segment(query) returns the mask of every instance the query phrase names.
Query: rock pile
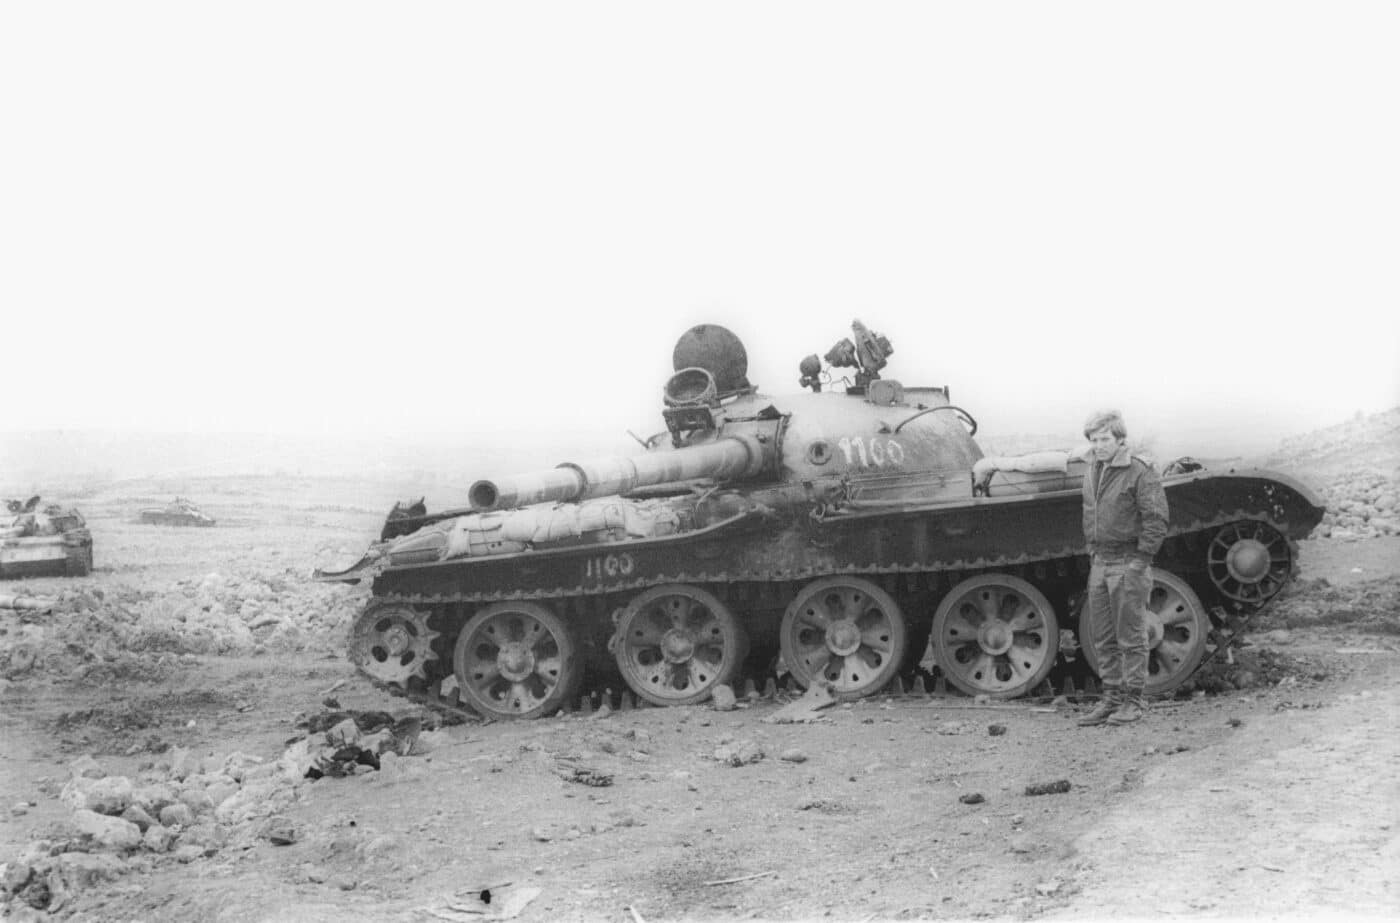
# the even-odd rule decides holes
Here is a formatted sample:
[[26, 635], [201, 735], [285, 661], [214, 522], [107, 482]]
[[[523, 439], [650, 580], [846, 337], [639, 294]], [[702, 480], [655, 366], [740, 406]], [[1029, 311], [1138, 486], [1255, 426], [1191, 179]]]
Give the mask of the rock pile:
[[217, 855], [221, 850], [245, 848], [262, 839], [274, 845], [288, 845], [298, 840], [297, 830], [283, 813], [298, 798], [298, 786], [316, 778], [351, 775], [389, 767], [399, 758], [430, 753], [447, 739], [444, 730], [424, 730], [421, 716], [396, 717], [382, 712], [335, 712], [307, 720], [312, 732], [271, 762], [242, 753], [200, 758], [185, 748], [174, 748], [162, 761], [150, 763], [134, 777], [107, 774], [92, 756], [83, 756], [69, 765], [70, 777], [57, 797], [70, 810], [68, 838], [59, 841], [37, 840], [0, 867], [0, 920], [22, 907], [53, 913], [75, 892], [163, 863], [188, 863]]
[[1322, 489], [1328, 510], [1313, 536], [1343, 539], [1353, 539], [1400, 534], [1400, 476], [1371, 471], [1356, 473], [1333, 482]]
[[1262, 463], [1268, 467], [1299, 474], [1321, 490], [1328, 512], [1314, 533], [1315, 537], [1362, 538], [1400, 534], [1400, 407], [1382, 413], [1356, 417], [1345, 423], [1288, 439]]
[[164, 760], [145, 768], [135, 777], [107, 775], [90, 755], [70, 763], [70, 778], [58, 797], [70, 810], [71, 836], [59, 842], [36, 841], [0, 868], [0, 901], [49, 912], [58, 911], [72, 893], [161, 861], [189, 862], [212, 855], [231, 845], [245, 845], [262, 836], [276, 814], [295, 798], [295, 790], [279, 765], [241, 753], [200, 758], [178, 747]]
[[44, 614], [0, 608], [0, 669], [15, 679], [14, 651], [21, 649], [24, 669], [81, 678], [95, 669], [105, 670], [124, 661], [150, 661], [168, 655], [248, 654], [269, 651], [295, 651], [330, 645], [337, 648], [343, 641], [345, 627], [362, 603], [352, 588], [341, 585], [313, 583], [289, 572], [210, 573], [153, 589], [119, 583], [101, 587], [61, 587], [51, 595], [55, 604]]

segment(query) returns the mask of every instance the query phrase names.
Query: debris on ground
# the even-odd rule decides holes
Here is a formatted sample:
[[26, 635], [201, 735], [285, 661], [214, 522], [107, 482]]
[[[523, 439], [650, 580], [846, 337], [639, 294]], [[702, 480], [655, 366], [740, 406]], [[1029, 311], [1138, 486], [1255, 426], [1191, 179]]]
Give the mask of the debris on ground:
[[819, 712], [836, 704], [836, 700], [829, 687], [821, 683], [813, 683], [803, 695], [764, 719], [771, 723], [803, 723], [813, 721], [823, 717]]
[[1026, 786], [1025, 795], [1032, 796], [1066, 793], [1071, 790], [1071, 785], [1067, 778], [1048, 782], [1030, 784]]
[[590, 768], [573, 765], [562, 765], [556, 768], [556, 774], [565, 781], [592, 787], [606, 787], [613, 785], [613, 775]]
[[713, 757], [716, 761], [734, 767], [738, 767], [758, 762], [764, 758], [765, 754], [761, 746], [754, 742], [745, 740], [732, 745], [725, 745], [718, 748], [713, 752]]

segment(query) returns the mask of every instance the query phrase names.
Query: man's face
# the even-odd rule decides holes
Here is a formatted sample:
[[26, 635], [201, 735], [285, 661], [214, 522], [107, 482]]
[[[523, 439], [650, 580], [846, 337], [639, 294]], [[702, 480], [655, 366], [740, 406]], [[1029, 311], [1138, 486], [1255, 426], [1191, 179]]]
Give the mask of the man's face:
[[1089, 437], [1095, 458], [1100, 461], [1107, 461], [1115, 455], [1123, 441], [1112, 434], [1110, 430], [1106, 428], [1092, 432]]

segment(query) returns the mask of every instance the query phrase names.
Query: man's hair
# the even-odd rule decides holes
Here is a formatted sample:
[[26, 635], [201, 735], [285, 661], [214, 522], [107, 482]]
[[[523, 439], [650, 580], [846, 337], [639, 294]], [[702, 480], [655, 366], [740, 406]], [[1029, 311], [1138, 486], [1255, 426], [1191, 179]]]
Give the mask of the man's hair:
[[1091, 437], [1093, 433], [1106, 429], [1116, 438], [1123, 439], [1128, 435], [1120, 412], [1114, 409], [1096, 411], [1087, 418], [1084, 425], [1084, 434], [1086, 439]]

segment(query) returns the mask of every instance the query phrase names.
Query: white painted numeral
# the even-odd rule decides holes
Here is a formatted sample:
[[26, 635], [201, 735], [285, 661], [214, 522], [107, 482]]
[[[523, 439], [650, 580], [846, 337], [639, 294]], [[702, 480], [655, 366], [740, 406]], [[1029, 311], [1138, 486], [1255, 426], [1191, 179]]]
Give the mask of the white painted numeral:
[[881, 467], [887, 464], [899, 465], [903, 463], [907, 454], [899, 441], [892, 438], [885, 439], [874, 437], [867, 440], [862, 437], [856, 437], [842, 437], [837, 444], [844, 456], [848, 466]]
[[627, 576], [634, 572], [635, 566], [634, 560], [630, 554], [624, 552], [616, 555], [611, 554], [599, 557], [591, 558], [586, 561], [585, 578], [590, 579], [601, 579], [605, 577]]

